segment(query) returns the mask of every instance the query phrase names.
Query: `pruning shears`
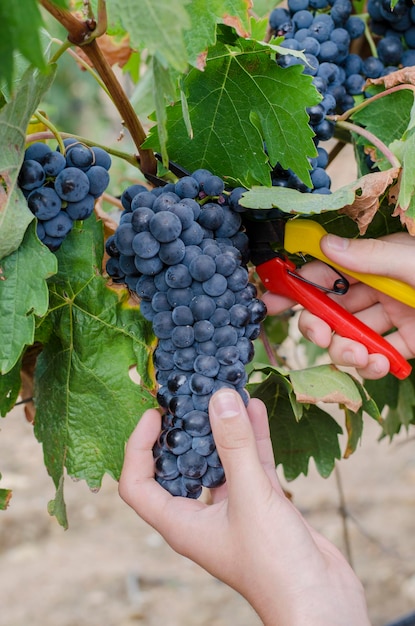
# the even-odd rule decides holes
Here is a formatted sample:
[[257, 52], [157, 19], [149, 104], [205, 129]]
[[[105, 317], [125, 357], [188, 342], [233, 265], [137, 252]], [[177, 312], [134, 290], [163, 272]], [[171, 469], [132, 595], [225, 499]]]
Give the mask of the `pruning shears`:
[[[399, 280], [377, 275], [354, 272], [335, 264], [324, 255], [320, 248], [320, 240], [328, 232], [318, 223], [309, 219], [283, 217], [264, 221], [245, 218], [244, 223], [250, 242], [250, 255], [259, 277], [267, 290], [289, 298], [300, 304], [309, 311], [327, 322], [332, 330], [341, 336], [355, 340], [365, 345], [369, 353], [382, 353], [389, 359], [391, 373], [401, 380], [405, 378], [411, 373], [411, 366], [396, 349], [379, 334], [362, 322], [327, 295], [327, 292], [341, 295], [347, 292], [349, 281], [339, 272], [343, 272], [410, 306], [415, 308], [415, 289]], [[297, 271], [297, 267], [285, 253], [273, 248], [273, 244], [281, 244], [285, 252], [302, 255], [310, 255], [330, 265], [340, 276], [335, 282], [332, 289], [327, 289], [305, 280]]]

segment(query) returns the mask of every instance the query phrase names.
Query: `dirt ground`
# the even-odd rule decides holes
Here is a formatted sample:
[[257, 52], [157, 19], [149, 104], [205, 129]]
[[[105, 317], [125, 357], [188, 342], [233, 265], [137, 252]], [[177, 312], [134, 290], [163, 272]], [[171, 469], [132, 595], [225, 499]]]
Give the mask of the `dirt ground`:
[[[20, 406], [0, 422], [0, 470], [3, 475], [0, 486], [14, 489], [9, 509], [0, 513], [0, 626], [147, 626], [259, 626], [261, 622], [243, 598], [189, 561], [175, 554], [158, 534], [137, 517], [118, 497], [117, 485], [107, 477], [99, 493], [91, 493], [84, 483], [65, 482], [70, 528], [65, 533], [47, 513], [47, 503], [54, 495], [53, 485], [44, 468], [41, 447], [35, 439]], [[373, 626], [381, 626], [415, 609], [415, 542], [414, 521], [415, 499], [415, 442], [412, 433], [403, 433], [391, 443], [387, 440], [378, 443], [379, 426], [367, 417], [362, 442], [354, 456], [338, 463], [338, 471], [325, 481], [319, 476], [311, 463], [309, 476], [284, 485], [290, 491], [297, 506], [312, 524], [345, 552], [345, 523], [353, 565], [365, 588]], [[337, 186], [345, 185], [354, 174], [341, 168]], [[341, 516], [340, 482], [346, 503], [346, 515]]]
[[[83, 483], [74, 483], [67, 478], [66, 491], [70, 527], [65, 533], [47, 513], [47, 502], [53, 495], [53, 486], [43, 466], [42, 452], [20, 408], [1, 421], [0, 455], [3, 478], [0, 484], [14, 489], [14, 494], [8, 510], [0, 513], [0, 626], [93, 626], [255, 626], [262, 623], [241, 597], [188, 560], [175, 554], [154, 530], [142, 521], [119, 499], [115, 482], [106, 478], [100, 493], [91, 493]], [[340, 462], [337, 475], [322, 480], [311, 465], [310, 474], [284, 486], [291, 491], [296, 504], [311, 523], [344, 551], [345, 539], [338, 482], [338, 475], [346, 498], [348, 531], [354, 568], [365, 586], [373, 626], [380, 626], [415, 609], [415, 535], [413, 531], [415, 502], [415, 440], [403, 433], [391, 443], [385, 440], [378, 444], [379, 426], [367, 417], [362, 444], [352, 458]]]

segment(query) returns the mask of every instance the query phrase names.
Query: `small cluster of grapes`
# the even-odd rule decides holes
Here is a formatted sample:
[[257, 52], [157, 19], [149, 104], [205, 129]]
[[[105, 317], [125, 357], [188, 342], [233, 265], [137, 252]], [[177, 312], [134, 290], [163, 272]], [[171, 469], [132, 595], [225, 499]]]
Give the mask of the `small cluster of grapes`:
[[241, 229], [241, 216], [233, 210], [234, 196], [225, 194], [223, 181], [206, 170], [200, 169], [174, 183], [149, 191], [137, 184], [129, 188], [120, 197], [124, 208], [116, 233], [107, 240], [106, 247], [108, 254], [107, 273], [119, 282], [125, 282], [141, 299], [141, 312], [152, 324], [158, 343], [153, 357], [159, 389], [157, 396], [160, 405], [165, 411], [161, 433], [154, 448], [156, 479], [172, 494], [195, 498], [199, 496], [203, 487], [213, 487], [224, 483], [224, 474], [212, 435], [208, 414], [209, 401], [214, 392], [223, 387], [235, 388], [246, 403], [247, 397], [244, 387], [247, 380], [245, 366], [254, 356], [253, 340], [258, 337], [266, 306], [256, 297], [256, 287], [250, 283], [246, 264], [249, 259], [248, 237]]
[[96, 199], [102, 195], [109, 183], [109, 169], [111, 165], [111, 156], [102, 148], [86, 146], [74, 138], [64, 139], [65, 155], [58, 148], [54, 151], [45, 143], [37, 142], [30, 145], [26, 150], [23, 163], [18, 176], [18, 184], [26, 198], [29, 209], [38, 218], [37, 231], [39, 239], [52, 251], [57, 250], [71, 230], [74, 221], [87, 219], [93, 212]]
[[366, 78], [376, 78], [396, 70], [398, 64], [409, 65], [415, 63], [415, 50], [404, 51], [403, 39], [406, 46], [415, 45], [415, 26], [412, 22], [415, 17], [415, 9], [409, 0], [402, 0], [391, 10], [389, 0], [369, 0], [368, 7], [373, 32], [385, 35], [377, 44], [377, 57], [371, 55], [364, 59], [357, 54], [350, 52], [351, 41], [362, 36], [365, 30], [365, 22], [360, 18], [352, 14], [352, 4], [350, 0], [288, 0], [288, 9], [278, 7], [271, 12], [269, 20], [270, 28], [276, 36], [285, 36], [281, 46], [291, 50], [303, 51], [307, 64], [303, 60], [288, 54], [279, 56], [277, 63], [282, 67], [300, 64], [304, 66], [303, 72], [313, 77], [312, 82], [322, 96], [320, 103], [308, 109], [310, 124], [315, 134], [314, 140], [318, 151], [318, 156], [310, 160], [310, 176], [314, 187], [309, 188], [291, 171], [285, 170], [278, 164], [272, 174], [272, 185], [290, 187], [303, 192], [330, 193], [331, 181], [325, 169], [328, 162], [327, 151], [318, 144], [328, 140], [334, 135], [334, 123], [325, 116], [343, 112], [354, 106], [355, 97], [363, 94]]
[[377, 52], [379, 60], [383, 66], [388, 68], [388, 72], [397, 70], [399, 65], [406, 67], [415, 65], [415, 8], [411, 0], [399, 0], [392, 10], [389, 0], [369, 0], [367, 7], [368, 13], [370, 17], [370, 28], [372, 33], [381, 37], [377, 45]]

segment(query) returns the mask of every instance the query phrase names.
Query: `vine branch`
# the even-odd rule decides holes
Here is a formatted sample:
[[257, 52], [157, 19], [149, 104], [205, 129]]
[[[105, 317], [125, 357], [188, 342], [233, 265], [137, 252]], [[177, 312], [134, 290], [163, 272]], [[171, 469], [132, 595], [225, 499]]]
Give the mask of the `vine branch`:
[[157, 162], [152, 151], [141, 149], [146, 138], [146, 134], [131, 104], [110, 65], [101, 50], [96, 39], [106, 31], [106, 19], [105, 0], [101, 0], [98, 4], [98, 22], [90, 18], [86, 20], [80, 20], [68, 10], [57, 6], [49, 0], [39, 0], [41, 4], [68, 32], [68, 41], [82, 48], [106, 87], [110, 96], [120, 115], [123, 123], [128, 130], [137, 148], [139, 154], [138, 159], [141, 171], [145, 174], [156, 174], [157, 168]]
[[401, 164], [397, 157], [393, 153], [383, 142], [372, 133], [366, 129], [350, 122], [338, 120], [339, 119], [334, 118], [334, 120], [339, 127], [349, 131], [357, 134], [365, 138], [379, 150], [387, 159], [393, 167], [400, 168]]
[[408, 83], [400, 84], [388, 88], [384, 91], [373, 95], [349, 109], [344, 113], [337, 116], [336, 121], [344, 121], [356, 113], [368, 106], [375, 101], [399, 91], [406, 90], [412, 91], [415, 101], [415, 86]]

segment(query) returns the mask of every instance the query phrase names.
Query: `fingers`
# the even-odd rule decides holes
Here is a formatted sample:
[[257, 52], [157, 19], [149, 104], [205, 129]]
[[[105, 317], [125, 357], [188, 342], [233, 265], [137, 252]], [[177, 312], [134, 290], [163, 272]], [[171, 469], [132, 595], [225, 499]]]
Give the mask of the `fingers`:
[[333, 334], [329, 326], [324, 322], [307, 311], [303, 311], [300, 316], [299, 327], [303, 335], [316, 344], [323, 348], [328, 348], [328, 353], [332, 361], [339, 366], [354, 367], [365, 378], [376, 379], [386, 375], [388, 373], [390, 366], [388, 359], [382, 354], [369, 354], [367, 348], [362, 344], [356, 341]]
[[[147, 521], [151, 521], [146, 513], [146, 501], [149, 494], [152, 501], [157, 500], [160, 504], [169, 494], [154, 482], [154, 462], [152, 448], [159, 434], [161, 425], [161, 417], [157, 410], [151, 409], [144, 413], [127, 444], [124, 463], [119, 483], [119, 493], [123, 500], [128, 504], [142, 517]], [[153, 487], [157, 487], [154, 497], [151, 491]]]
[[254, 398], [251, 399], [247, 408], [249, 417], [253, 430], [260, 463], [264, 470], [266, 472], [275, 488], [283, 493], [283, 491], [279, 484], [276, 472], [274, 454], [270, 434], [269, 421], [266, 407], [261, 400]]
[[276, 315], [288, 309], [297, 303], [285, 297], [274, 294], [270, 292], [265, 292], [261, 298], [267, 308], [268, 315]]
[[226, 474], [229, 503], [242, 506], [253, 499], [257, 499], [258, 493], [262, 493], [262, 488], [270, 488], [269, 480], [264, 472], [262, 461], [268, 466], [273, 463], [271, 457], [272, 449], [268, 439], [268, 428], [265, 423], [266, 412], [263, 403], [251, 400], [249, 409], [252, 425], [248, 413], [240, 396], [237, 392], [231, 389], [222, 389], [212, 396], [209, 407], [209, 415], [218, 453], [221, 459]]
[[172, 546], [180, 552], [181, 533], [175, 533], [175, 529], [181, 522], [183, 526], [192, 519], [192, 515], [206, 506], [199, 501], [173, 496], [154, 480], [154, 462], [152, 449], [160, 431], [161, 421], [160, 414], [152, 408], [144, 413], [138, 425], [132, 434], [127, 445], [124, 464], [119, 484], [119, 493], [123, 500], [132, 507], [141, 518], [159, 531]]
[[323, 253], [335, 262], [353, 271], [370, 273], [397, 278], [407, 283], [415, 286], [415, 281], [412, 269], [415, 262], [415, 243], [408, 234], [406, 238], [371, 239], [352, 240], [329, 234], [321, 239], [320, 246]]

